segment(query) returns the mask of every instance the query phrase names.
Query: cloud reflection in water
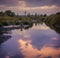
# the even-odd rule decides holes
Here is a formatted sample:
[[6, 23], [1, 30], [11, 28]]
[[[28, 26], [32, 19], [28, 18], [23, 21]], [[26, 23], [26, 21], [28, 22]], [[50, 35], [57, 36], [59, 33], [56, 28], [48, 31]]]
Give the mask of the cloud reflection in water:
[[17, 42], [19, 42], [21, 51], [22, 53], [25, 57], [26, 58], [60, 58], [60, 48], [56, 48], [49, 46], [51, 47], [47, 46], [43, 46], [39, 51], [36, 47], [35, 49], [31, 43], [32, 42], [28, 40], [26, 41], [21, 39]]

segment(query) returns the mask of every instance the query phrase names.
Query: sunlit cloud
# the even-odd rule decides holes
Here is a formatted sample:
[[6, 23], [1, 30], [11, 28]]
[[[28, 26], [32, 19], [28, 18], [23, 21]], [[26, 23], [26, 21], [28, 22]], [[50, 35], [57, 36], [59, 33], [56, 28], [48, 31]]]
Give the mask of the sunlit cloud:
[[40, 58], [41, 57], [42, 58], [47, 57], [58, 58], [58, 57], [60, 54], [60, 48], [56, 48], [56, 49], [52, 47], [48, 47], [46, 46], [42, 47], [39, 51], [36, 47], [35, 49], [31, 43], [31, 41], [29, 41], [19, 40], [18, 43], [19, 41], [21, 51], [22, 53], [25, 57], [26, 58]]
[[20, 8], [23, 10], [40, 10], [45, 9], [43, 10], [47, 9], [51, 9], [58, 8], [54, 5], [50, 6], [46, 6], [34, 7], [30, 7]]
[[21, 7], [26, 7], [26, 2], [24, 1], [20, 1], [19, 4]]

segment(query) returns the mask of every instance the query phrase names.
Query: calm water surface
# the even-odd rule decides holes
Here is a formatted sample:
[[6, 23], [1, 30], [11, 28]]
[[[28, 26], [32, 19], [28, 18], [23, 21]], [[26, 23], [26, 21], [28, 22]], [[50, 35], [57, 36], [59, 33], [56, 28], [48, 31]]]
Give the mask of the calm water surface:
[[19, 29], [14, 29], [13, 31], [13, 28], [10, 32], [9, 30], [7, 35], [7, 33], [5, 34], [4, 32], [4, 35], [11, 36], [11, 38], [10, 38], [6, 41], [3, 42], [0, 47], [0, 58], [60, 58], [60, 35], [58, 34], [53, 30], [52, 30], [44, 24], [42, 25], [38, 24], [40, 25], [35, 26], [35, 24], [33, 27], [26, 30], [22, 29], [24, 30], [22, 31]]

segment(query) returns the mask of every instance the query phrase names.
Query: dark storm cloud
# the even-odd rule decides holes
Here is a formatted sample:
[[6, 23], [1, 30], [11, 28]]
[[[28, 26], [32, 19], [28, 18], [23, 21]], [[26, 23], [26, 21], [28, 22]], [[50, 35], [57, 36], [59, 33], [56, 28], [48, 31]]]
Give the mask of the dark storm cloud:
[[[44, 6], [44, 5], [51, 5], [52, 4], [50, 0], [49, 1], [46, 0], [46, 1], [45, 0], [26, 0], [28, 6]], [[50, 1], [50, 2], [49, 1]]]
[[29, 6], [34, 6], [32, 7], [37, 6], [41, 6], [48, 5], [46, 6], [55, 5], [60, 6], [60, 0], [23, 0], [27, 2], [25, 3]]
[[42, 6], [46, 5], [50, 6], [51, 5], [55, 5], [60, 6], [60, 0], [0, 0], [0, 5], [5, 5], [10, 6], [14, 6], [18, 5], [18, 2], [21, 1], [25, 1], [27, 6], [34, 6], [32, 7], [38, 6]]
[[18, 5], [18, 0], [0, 0], [0, 5], [12, 6], [14, 6]]

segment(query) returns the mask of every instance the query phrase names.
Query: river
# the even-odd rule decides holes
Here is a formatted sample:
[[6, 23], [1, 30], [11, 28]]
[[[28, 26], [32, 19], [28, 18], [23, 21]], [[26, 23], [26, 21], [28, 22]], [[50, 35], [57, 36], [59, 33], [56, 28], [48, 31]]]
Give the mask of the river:
[[2, 34], [6, 37], [2, 37], [4, 38], [7, 39], [3, 41], [0, 46], [0, 58], [60, 58], [60, 35], [53, 30], [49, 28], [49, 27], [44, 24], [43, 25], [39, 24], [37, 25], [33, 25], [31, 28], [25, 29], [20, 30], [22, 29], [12, 29], [5, 32]]

